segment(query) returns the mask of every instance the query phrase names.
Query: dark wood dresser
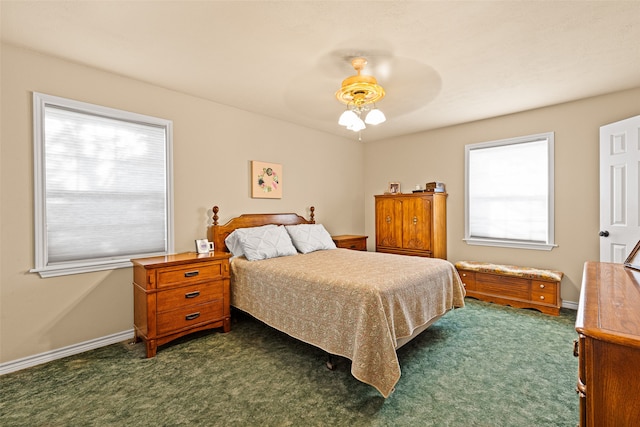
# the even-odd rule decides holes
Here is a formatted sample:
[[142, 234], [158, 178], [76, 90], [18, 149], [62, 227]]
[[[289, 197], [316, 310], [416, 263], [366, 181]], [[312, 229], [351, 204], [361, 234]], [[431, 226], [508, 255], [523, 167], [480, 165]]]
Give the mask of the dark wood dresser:
[[146, 344], [146, 357], [154, 357], [158, 346], [190, 333], [207, 329], [223, 327], [224, 332], [230, 331], [230, 295], [229, 290], [230, 280], [229, 253], [214, 252], [206, 254], [186, 253], [148, 258], [133, 259], [134, 323], [135, 341], [142, 339]]
[[579, 366], [577, 390], [580, 397], [580, 426], [614, 427], [637, 426], [640, 422], [640, 382], [637, 377], [640, 373], [640, 272], [626, 268], [622, 264], [591, 262], [587, 262], [584, 267], [582, 287], [576, 323], [576, 327], [579, 337], [574, 353], [579, 357]]

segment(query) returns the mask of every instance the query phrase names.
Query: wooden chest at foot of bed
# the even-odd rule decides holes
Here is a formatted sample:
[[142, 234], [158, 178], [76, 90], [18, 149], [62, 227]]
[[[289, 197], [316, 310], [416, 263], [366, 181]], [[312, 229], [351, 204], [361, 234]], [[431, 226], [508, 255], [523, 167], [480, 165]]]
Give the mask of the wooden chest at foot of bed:
[[563, 272], [525, 267], [521, 267], [486, 263], [461, 261], [456, 263], [456, 267], [465, 286], [466, 296], [489, 302], [521, 308], [532, 308], [551, 315], [559, 315], [562, 300], [560, 295]]

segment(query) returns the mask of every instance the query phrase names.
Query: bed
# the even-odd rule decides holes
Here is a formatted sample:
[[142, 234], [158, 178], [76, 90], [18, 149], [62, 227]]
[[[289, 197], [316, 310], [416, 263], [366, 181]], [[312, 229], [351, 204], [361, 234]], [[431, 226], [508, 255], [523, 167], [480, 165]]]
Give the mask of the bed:
[[[231, 305], [274, 328], [302, 341], [320, 348], [332, 355], [342, 356], [351, 360], [351, 373], [357, 379], [374, 387], [386, 398], [391, 394], [400, 378], [401, 372], [396, 350], [436, 321], [450, 310], [464, 306], [464, 287], [454, 266], [446, 260], [335, 248], [326, 242], [328, 235], [321, 224], [315, 224], [314, 207], [310, 207], [310, 221], [297, 214], [243, 214], [222, 225], [218, 223], [219, 207], [213, 206], [213, 222], [208, 231], [208, 239], [214, 242], [215, 250], [236, 253], [234, 237], [270, 232], [288, 234], [297, 250], [256, 260], [254, 254], [249, 251], [231, 259]], [[303, 231], [318, 231], [324, 244], [312, 243], [310, 247], [298, 235]]]

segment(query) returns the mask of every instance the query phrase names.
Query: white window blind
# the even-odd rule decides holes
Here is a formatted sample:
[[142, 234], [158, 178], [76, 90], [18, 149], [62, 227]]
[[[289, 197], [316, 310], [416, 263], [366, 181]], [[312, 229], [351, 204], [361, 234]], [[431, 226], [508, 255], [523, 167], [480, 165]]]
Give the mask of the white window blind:
[[36, 93], [34, 97], [36, 197], [36, 270], [44, 277], [128, 266], [130, 258], [155, 254], [165, 254], [172, 250], [171, 163], [171, 122], [155, 118]]
[[466, 174], [465, 239], [467, 243], [474, 244], [550, 250], [554, 245], [553, 214], [553, 133], [541, 134], [484, 143], [467, 145], [465, 150]]

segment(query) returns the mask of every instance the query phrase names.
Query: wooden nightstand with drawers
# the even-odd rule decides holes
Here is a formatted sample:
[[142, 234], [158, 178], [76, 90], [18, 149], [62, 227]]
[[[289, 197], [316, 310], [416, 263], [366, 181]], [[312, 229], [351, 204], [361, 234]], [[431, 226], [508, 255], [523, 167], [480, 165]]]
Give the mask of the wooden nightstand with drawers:
[[158, 346], [190, 333], [213, 328], [223, 328], [224, 333], [230, 331], [230, 299], [229, 286], [230, 280], [229, 253], [212, 252], [208, 254], [187, 253], [138, 259], [133, 259], [134, 323], [135, 341], [144, 340], [146, 344], [146, 357], [154, 357]]
[[337, 235], [332, 237], [332, 239], [338, 248], [343, 248], [364, 251], [368, 250], [367, 249], [366, 241], [368, 236], [358, 235]]

